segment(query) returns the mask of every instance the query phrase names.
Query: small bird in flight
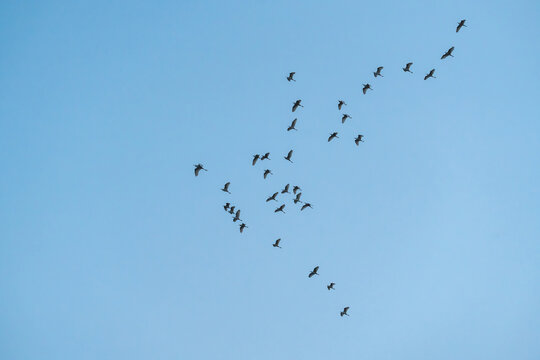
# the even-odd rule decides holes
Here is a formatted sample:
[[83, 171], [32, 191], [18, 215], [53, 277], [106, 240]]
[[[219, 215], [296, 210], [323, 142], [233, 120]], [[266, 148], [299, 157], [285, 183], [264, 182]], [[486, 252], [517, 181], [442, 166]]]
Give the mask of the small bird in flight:
[[341, 110], [342, 106], [347, 105], [343, 100], [339, 100], [338, 105], [338, 110]]
[[241, 223], [239, 227], [240, 229], [240, 233], [242, 233], [244, 229], [244, 228], [248, 227], [246, 224], [242, 223], [242, 225]]
[[277, 212], [281, 212], [286, 213], [284, 212], [285, 204], [282, 204], [282, 205], [277, 208], [276, 208], [274, 212], [277, 213]]
[[429, 78], [437, 78], [434, 76], [433, 75], [435, 71], [435, 69], [432, 69], [426, 76], [425, 74], [424, 80], [427, 80]]
[[281, 192], [282, 194], [287, 193], [289, 193], [289, 188], [290, 184], [286, 184], [284, 188]]
[[458, 25], [456, 29], [456, 33], [460, 31], [459, 30], [463, 27], [468, 27], [465, 25], [466, 19], [464, 19], [462, 20], [458, 23]]
[[412, 73], [414, 72], [410, 71], [410, 69], [413, 63], [412, 62], [408, 62], [410, 63], [407, 63], [405, 67], [401, 69], [405, 72], [409, 72]]
[[297, 120], [297, 118], [295, 118], [292, 122], [290, 126], [288, 127], [287, 131], [296, 130], [298, 130], [295, 127]]
[[343, 317], [344, 315], [349, 316], [347, 313], [347, 312], [349, 308], [350, 307], [346, 307], [343, 309], [344, 310], [340, 312], [340, 316]]
[[301, 101], [303, 100], [298, 99], [300, 100], [296, 100], [294, 104], [293, 103], [292, 112], [295, 112], [298, 107], [303, 107], [303, 105], [301, 105]]
[[302, 211], [307, 208], [307, 207], [312, 208], [312, 205], [309, 203], [304, 203], [304, 204], [301, 209], [301, 211]]
[[319, 275], [318, 272], [319, 266], [317, 266], [309, 273], [308, 277], [310, 278], [314, 276], [315, 275]]
[[277, 201], [276, 198], [278, 194], [278, 192], [276, 192], [265, 200], [267, 201], [265, 202], [268, 202], [272, 200]]
[[261, 161], [266, 160], [268, 160], [266, 159], [270, 160], [269, 155], [271, 154], [268, 152], [266, 153], [261, 157], [260, 158]]
[[229, 209], [229, 213], [231, 214], [235, 214], [234, 213], [235, 206], [233, 206]]
[[292, 158], [293, 150], [290, 150], [287, 155], [288, 156], [284, 156], [284, 160], [285, 159], [292, 163], [291, 156]]
[[206, 171], [208, 170], [204, 168], [202, 164], [198, 163], [200, 164], [194, 165], [195, 169], [194, 170], [195, 176], [198, 176], [200, 171], [202, 170]]
[[229, 188], [230, 184], [230, 182], [227, 182], [221, 190], [225, 192], [230, 194]]
[[294, 203], [297, 204], [298, 202], [302, 203], [302, 201], [300, 200], [302, 193], [298, 193], [297, 195], [296, 193], [296, 196], [294, 200]]
[[230, 203], [227, 202], [223, 207], [224, 207], [225, 211], [229, 211], [228, 210], [230, 206]]
[[234, 218], [233, 217], [233, 222], [235, 222], [239, 220], [241, 220], [240, 217], [240, 212], [242, 211], [238, 210], [237, 211]]
[[359, 143], [359, 142], [363, 142], [363, 138], [364, 136], [360, 134], [355, 138], [355, 142], [358, 147]]
[[260, 158], [260, 155], [258, 154], [254, 154], [256, 155], [253, 155], [252, 165], [254, 166], [259, 158]]
[[370, 84], [369, 83], [367, 84], [363, 84], [363, 91], [362, 89], [364, 96], [367, 92], [367, 90], [373, 90]]
[[375, 78], [378, 76], [384, 77], [383, 76], [381, 73], [381, 72], [384, 67], [382, 66], [381, 66], [377, 68], [376, 72], [373, 73]]
[[335, 283], [333, 282], [331, 282], [328, 286], [327, 284], [327, 289], [330, 290], [335, 290], [334, 287]]
[[292, 81], [296, 81], [294, 78], [295, 72], [291, 72], [287, 78], [287, 79], [289, 82]]
[[337, 136], [338, 132], [335, 132], [331, 134], [330, 135], [328, 139], [328, 143], [329, 142], [335, 138], [340, 138]]
[[452, 55], [453, 49], [454, 51], [454, 47], [453, 45], [450, 49], [441, 56], [441, 59], [444, 59], [448, 57], [448, 56], [453, 57], [455, 56]]
[[351, 116], [347, 114], [343, 114], [342, 119], [342, 124], [346, 122], [345, 121], [349, 118], [353, 118]]
[[274, 174], [270, 171], [272, 170], [266, 169], [264, 172], [264, 179], [266, 179], [269, 174], [273, 175]]
[[302, 189], [298, 186], [294, 186], [293, 189], [293, 193], [296, 194], [298, 190], [300, 190]]
[[272, 246], [277, 248], [281, 248], [279, 245], [279, 244], [281, 240], [281, 238], [278, 238]]

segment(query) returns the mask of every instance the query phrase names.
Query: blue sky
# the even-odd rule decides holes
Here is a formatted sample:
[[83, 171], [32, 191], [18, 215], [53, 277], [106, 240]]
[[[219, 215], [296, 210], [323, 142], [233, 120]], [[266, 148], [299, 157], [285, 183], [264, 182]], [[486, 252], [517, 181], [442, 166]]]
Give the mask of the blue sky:
[[[208, 1], [59, 1], [37, 2], [3, 1], [0, 5], [0, 329], [0, 357], [7, 359], [455, 359], [540, 359], [540, 197], [539, 25], [540, 4], [535, 1], [374, 2]], [[280, 196], [287, 214], [275, 214], [265, 198], [288, 183], [299, 186], [313, 208], [300, 212], [290, 197]], [[221, 206], [228, 201], [238, 206], [248, 227], [242, 235]], [[353, 117], [343, 125], [336, 105], [339, 98], [349, 103], [344, 110]], [[272, 160], [251, 167], [252, 154], [270, 152]], [[210, 170], [195, 179], [192, 165], [200, 161]], [[291, 115], [290, 106], [299, 98], [306, 107]], [[454, 58], [439, 60], [448, 47], [455, 46]], [[469, 26], [456, 35], [455, 25], [463, 17]], [[384, 66], [384, 78], [372, 78], [376, 66]], [[320, 276], [308, 280], [307, 273], [318, 264]], [[295, 116], [299, 132], [284, 131]], [[292, 165], [281, 158], [291, 149], [295, 149]], [[370, 81], [374, 90], [362, 96], [362, 84]], [[366, 140], [357, 148], [352, 139], [361, 132]], [[327, 144], [328, 133], [338, 130], [340, 138]], [[350, 318], [339, 317], [342, 307], [350, 305]], [[289, 71], [296, 71], [296, 83], [284, 80]], [[421, 79], [433, 67], [438, 79]], [[218, 190], [230, 180], [231, 196]], [[414, 75], [400, 71], [411, 60]], [[261, 176], [266, 167], [275, 173], [266, 181]], [[282, 249], [271, 248], [276, 238], [282, 238]], [[324, 286], [331, 281], [337, 284], [333, 293]]]

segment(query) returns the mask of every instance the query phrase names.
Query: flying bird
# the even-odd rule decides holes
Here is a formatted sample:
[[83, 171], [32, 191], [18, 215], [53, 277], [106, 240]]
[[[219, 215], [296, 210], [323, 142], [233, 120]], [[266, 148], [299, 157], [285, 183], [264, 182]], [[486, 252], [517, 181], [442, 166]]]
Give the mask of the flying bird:
[[298, 130], [295, 127], [297, 120], [297, 118], [295, 118], [292, 122], [290, 126], [288, 127], [287, 131], [296, 130]]
[[359, 142], [363, 142], [363, 138], [364, 136], [360, 134], [355, 138], [355, 143], [358, 147], [359, 143]]
[[301, 101], [300, 99], [295, 101], [292, 108], [292, 112], [295, 112], [298, 107], [303, 107], [303, 105], [301, 105]]
[[200, 164], [194, 165], [195, 169], [194, 170], [195, 176], [198, 176], [200, 171], [202, 170], [206, 171], [208, 170], [204, 168], [202, 164], [198, 163]]
[[231, 214], [235, 214], [234, 213], [235, 206], [233, 206], [229, 209], [229, 213]]
[[269, 155], [271, 154], [268, 152], [266, 153], [261, 157], [260, 158], [261, 161], [266, 160], [268, 160], [266, 159], [270, 160]]
[[303, 203], [302, 202], [300, 199], [302, 194], [303, 193], [300, 193], [296, 194], [296, 196], [294, 200], [294, 203], [297, 204], [299, 202]]
[[279, 245], [279, 244], [281, 240], [281, 238], [278, 238], [272, 246], [277, 248], [281, 248]]
[[330, 290], [335, 290], [334, 287], [335, 283], [333, 282], [331, 282], [328, 286], [327, 284], [327, 289]]
[[239, 225], [240, 229], [240, 233], [242, 233], [244, 229], [244, 228], [249, 227], [245, 224], [243, 223]]
[[464, 19], [462, 20], [458, 23], [458, 25], [456, 29], [456, 33], [460, 31], [459, 30], [463, 27], [468, 27], [465, 25], [466, 19]]
[[276, 208], [274, 212], [277, 213], [277, 212], [281, 212], [285, 213], [283, 209], [285, 208], [285, 204], [282, 204], [282, 205], [277, 208]]
[[304, 204], [301, 209], [301, 211], [302, 211], [307, 208], [307, 207], [312, 208], [311, 204], [309, 203], [304, 203]]
[[314, 276], [315, 275], [319, 275], [318, 272], [319, 266], [317, 266], [309, 273], [308, 277], [310, 278]]
[[347, 313], [347, 312], [349, 308], [350, 307], [346, 307], [343, 309], [344, 310], [340, 312], [340, 316], [343, 317], [344, 315], [349, 316]]
[[328, 138], [328, 142], [329, 142], [335, 138], [340, 138], [337, 136], [338, 132], [335, 132], [329, 135], [331, 136]]
[[276, 192], [265, 200], [267, 201], [265, 202], [268, 202], [272, 200], [277, 201], [276, 198], [278, 194], [278, 192]]
[[375, 78], [378, 76], [384, 77], [383, 76], [381, 73], [381, 72], [384, 67], [382, 66], [381, 66], [377, 68], [376, 72], [373, 73]]
[[230, 194], [230, 191], [228, 190], [230, 185], [230, 182], [227, 182], [221, 190], [225, 192]]
[[272, 174], [272, 175], [274, 174], [270, 171], [272, 170], [266, 169], [264, 172], [264, 179], [266, 179], [268, 175], [268, 174]]
[[284, 160], [285, 159], [292, 163], [291, 156], [292, 158], [293, 150], [290, 150], [287, 155], [288, 156], [284, 156]]
[[338, 105], [338, 110], [341, 110], [342, 106], [347, 105], [343, 100], [339, 100]]
[[234, 218], [233, 217], [233, 222], [235, 222], [239, 220], [241, 220], [240, 217], [240, 210], [237, 210], [237, 211]]
[[347, 114], [343, 114], [342, 119], [342, 123], [344, 123], [348, 118], [352, 118], [351, 116]]
[[454, 51], [454, 46], [451, 47], [451, 48], [447, 50], [448, 51], [444, 53], [441, 57], [441, 59], [444, 59], [448, 57], [448, 56], [453, 57], [455, 56], [452, 55], [453, 49]]
[[437, 78], [434, 76], [433, 75], [435, 71], [435, 69], [432, 69], [426, 76], [425, 74], [424, 80], [427, 80], [429, 78]]
[[286, 184], [284, 188], [281, 192], [282, 194], [287, 193], [289, 193], [289, 188], [290, 184]]
[[229, 211], [228, 210], [230, 206], [230, 203], [227, 202], [224, 206], [225, 211]]
[[295, 195], [297, 191], [302, 189], [298, 186], [294, 186], [293, 188], [293, 192]]
[[370, 84], [369, 83], [367, 84], [363, 84], [363, 90], [362, 90], [364, 95], [366, 94], [368, 89], [371, 90], [373, 90]]
[[407, 63], [405, 67], [401, 69], [405, 72], [409, 72], [412, 73], [414, 72], [410, 71], [410, 69], [413, 63], [412, 62], [408, 62], [410, 63]]
[[254, 154], [256, 155], [253, 155], [252, 165], [254, 166], [259, 158], [260, 158], [260, 155], [258, 154]]
[[294, 78], [295, 72], [291, 72], [287, 78], [287, 79], [289, 82], [292, 81], [296, 81]]

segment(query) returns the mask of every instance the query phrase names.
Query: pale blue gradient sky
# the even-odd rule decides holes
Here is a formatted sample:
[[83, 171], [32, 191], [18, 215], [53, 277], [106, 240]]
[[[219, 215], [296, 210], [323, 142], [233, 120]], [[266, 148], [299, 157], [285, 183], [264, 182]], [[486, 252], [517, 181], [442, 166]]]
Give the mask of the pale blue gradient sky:
[[[1, 1], [0, 12], [0, 358], [5, 359], [473, 359], [540, 359], [540, 220], [539, 1], [310, 1], [202, 1], [49, 1], [39, 2]], [[314, 208], [300, 213], [287, 197], [286, 214], [275, 215], [264, 199], [287, 183], [300, 185]], [[228, 200], [239, 206], [249, 228], [242, 234], [221, 207]], [[299, 132], [287, 133], [292, 102], [300, 97], [306, 107], [297, 112]], [[336, 102], [340, 97], [349, 102], [346, 111], [353, 117], [342, 126]], [[251, 167], [252, 154], [271, 151], [273, 160]], [[202, 162], [210, 170], [195, 179], [192, 164]], [[456, 22], [466, 17], [469, 26], [456, 35]], [[307, 279], [308, 271], [320, 264], [320, 278]], [[363, 97], [360, 85], [369, 81], [375, 90]], [[281, 158], [291, 147], [295, 152], [292, 165]], [[455, 46], [455, 58], [439, 59], [450, 46]], [[407, 61], [414, 61], [412, 76], [400, 70]], [[385, 78], [373, 79], [372, 72], [383, 64]], [[226, 181], [231, 181], [232, 196], [218, 191]], [[424, 74], [435, 66], [437, 79], [422, 80]], [[326, 140], [331, 131], [339, 131], [341, 138], [329, 144]], [[288, 71], [297, 71], [297, 83], [285, 81]], [[261, 172], [268, 167], [276, 174], [264, 182]], [[351, 306], [349, 319], [338, 316], [344, 305]], [[358, 132], [366, 136], [359, 148], [352, 141]], [[283, 238], [281, 251], [270, 246], [277, 237]], [[324, 285], [336, 281], [336, 291], [329, 294]]]

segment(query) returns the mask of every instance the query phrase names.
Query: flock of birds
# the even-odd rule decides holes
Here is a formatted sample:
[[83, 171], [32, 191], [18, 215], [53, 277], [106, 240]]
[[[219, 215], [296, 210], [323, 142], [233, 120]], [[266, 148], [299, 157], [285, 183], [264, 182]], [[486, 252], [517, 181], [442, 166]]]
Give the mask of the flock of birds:
[[[227, 202], [223, 207], [225, 211], [232, 215], [233, 222], [241, 221], [239, 228], [240, 233], [243, 233], [244, 229], [248, 227], [240, 218], [241, 210]], [[294, 204], [301, 203], [300, 212], [312, 207], [311, 203], [301, 200], [301, 189], [298, 185], [294, 185], [291, 193], [295, 196], [293, 200]], [[266, 202], [276, 201], [279, 194], [289, 194], [290, 184], [286, 184], [282, 190], [274, 193], [267, 198]], [[252, 166], [255, 166], [258, 161], [270, 160], [270, 153], [268, 152], [262, 155], [258, 154], [253, 155]], [[449, 57], [453, 57], [454, 46], [451, 46], [441, 57], [441, 61]], [[208, 171], [201, 163], [194, 165], [194, 170], [195, 176], [199, 175], [201, 170]], [[301, 107], [303, 107], [301, 99], [297, 99], [293, 104], [291, 109], [293, 113]], [[318, 275], [319, 266], [315, 266], [308, 274], [308, 279]], [[380, 77], [384, 77], [382, 74], [383, 66], [379, 66], [373, 74], [375, 78]], [[434, 77], [435, 69], [433, 67], [424, 77], [424, 81]], [[297, 118], [294, 118], [286, 131], [296, 130]], [[405, 72], [414, 73], [410, 70], [414, 62], [409, 62], [401, 69]], [[283, 158], [293, 164], [292, 158], [294, 151], [290, 150]], [[290, 82], [296, 82], [295, 76], [296, 72], [290, 72], [286, 79]], [[456, 34], [462, 27], [466, 27], [465, 23], [466, 19], [460, 20], [456, 28]], [[277, 207], [274, 211], [276, 213], [280, 212], [285, 213], [285, 202]], [[358, 134], [354, 140], [357, 146], [363, 141], [364, 135]], [[229, 190], [231, 183], [227, 181], [221, 190], [226, 193], [231, 194]], [[346, 306], [340, 312], [340, 317], [349, 316], [348, 311], [350, 307]], [[368, 90], [373, 90], [370, 84], [363, 84], [362, 93], [366, 94]], [[328, 142], [338, 138], [338, 132], [332, 132], [328, 138]], [[347, 105], [343, 100], [339, 100], [337, 106], [339, 111]], [[264, 179], [273, 174], [270, 169], [264, 169], [263, 176]], [[280, 248], [281, 238], [279, 238], [271, 245], [275, 248]], [[348, 114], [342, 114], [342, 125], [348, 119], [353, 118]], [[334, 290], [336, 283], [331, 282], [326, 286], [329, 291]]]

